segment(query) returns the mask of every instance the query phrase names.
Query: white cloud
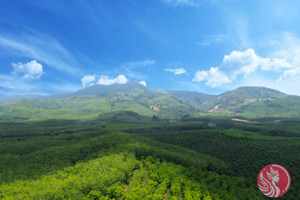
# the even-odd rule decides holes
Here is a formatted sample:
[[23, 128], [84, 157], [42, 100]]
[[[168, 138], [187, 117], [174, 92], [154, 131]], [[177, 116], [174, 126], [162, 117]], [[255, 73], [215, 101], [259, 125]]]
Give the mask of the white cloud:
[[292, 64], [285, 59], [283, 58], [269, 58], [271, 57], [264, 58], [257, 55], [253, 49], [248, 49], [245, 51], [234, 51], [229, 54], [224, 56], [223, 63], [221, 64], [221, 68], [231, 73], [231, 78], [234, 79], [239, 75], [242, 74], [246, 76], [253, 72], [255, 72], [259, 67], [261, 70], [270, 71], [279, 71], [282, 69], [287, 68], [291, 68]]
[[45, 35], [39, 33], [35, 33], [32, 35], [20, 34], [16, 36], [10, 36], [8, 37], [4, 35], [0, 35], [0, 48], [4, 48], [8, 52], [15, 55], [26, 58], [35, 59], [40, 61], [56, 69], [69, 74], [76, 75], [81, 74], [81, 70], [77, 67], [80, 66], [67, 49], [66, 49], [55, 39]]
[[[229, 55], [225, 55], [222, 63], [217, 67], [212, 67], [207, 71], [197, 71], [195, 75], [194, 81], [200, 82], [201, 81], [205, 81], [207, 86], [216, 87], [221, 85], [224, 83], [229, 83], [239, 79], [241, 75], [244, 80], [249, 74], [257, 72], [257, 70], [276, 72], [279, 72], [285, 69], [289, 69], [290, 70], [284, 73], [287, 75], [282, 76], [282, 78], [296, 73], [296, 71], [290, 69], [294, 66], [284, 58], [272, 58], [268, 57], [264, 58], [257, 55], [253, 49], [248, 49], [244, 51], [232, 51]], [[217, 77], [221, 78], [219, 81]]]
[[121, 75], [119, 75], [115, 78], [110, 78], [107, 76], [101, 75], [100, 78], [97, 83], [101, 85], [105, 85], [120, 84], [125, 84], [129, 81], [128, 80], [125, 75], [119, 74]]
[[300, 67], [296, 67], [298, 68], [295, 68], [287, 70], [284, 71], [282, 77], [281, 75], [278, 81], [283, 81], [281, 80], [289, 78], [294, 81], [296, 80], [294, 79], [298, 79], [299, 81], [300, 75]]
[[193, 81], [198, 82], [205, 81], [208, 86], [212, 87], [216, 87], [221, 85], [225, 83], [231, 83], [231, 81], [223, 72], [218, 69], [220, 68], [215, 67], [211, 67], [210, 70], [206, 71], [197, 71], [193, 80]]
[[73, 92], [81, 88], [77, 86], [72, 88], [70, 83], [64, 85], [50, 84], [44, 81], [43, 84], [35, 84], [28, 81], [31, 79], [38, 79], [43, 73], [43, 66], [35, 60], [31, 61], [26, 63], [12, 63], [13, 69], [12, 73], [8, 74], [0, 74], [0, 89], [3, 89], [5, 95], [24, 94], [30, 93], [31, 94], [47, 94], [47, 92], [51, 91], [55, 93], [60, 92]]
[[96, 77], [96, 75], [84, 75], [86, 76], [82, 77], [81, 82], [84, 87], [88, 85], [89, 86], [93, 85], [94, 83], [93, 82], [95, 81]]
[[22, 76], [23, 78], [28, 79], [38, 79], [42, 76], [43, 72], [43, 66], [35, 60], [33, 60], [24, 64], [22, 63], [12, 63], [13, 69], [14, 67], [13, 74], [23, 75]]
[[300, 89], [299, 91], [300, 82], [296, 80], [300, 80], [300, 55], [296, 53], [300, 51], [300, 39], [299, 42], [299, 47], [295, 46], [292, 48], [282, 49], [268, 57], [262, 57], [256, 54], [256, 52], [252, 49], [248, 49], [244, 51], [233, 51], [229, 54], [224, 56], [222, 63], [217, 67], [212, 67], [208, 70], [196, 71], [193, 81], [198, 82], [205, 82], [205, 84], [211, 87], [217, 87], [221, 86], [230, 89], [229, 87], [235, 88], [242, 85], [257, 85], [269, 87], [283, 91], [292, 94], [300, 94]]
[[187, 73], [185, 69], [183, 68], [176, 68], [174, 69], [170, 68], [166, 68], [165, 71], [171, 72], [175, 74], [173, 75], [178, 75]]
[[141, 81], [138, 83], [146, 87], [147, 86], [146, 81]]
[[249, 49], [243, 52], [239, 51], [234, 51], [229, 54], [230, 55], [225, 55], [221, 67], [224, 68], [232, 73], [230, 77], [235, 78], [237, 75], [242, 74], [248, 75], [250, 73], [255, 71], [259, 65], [260, 59], [255, 53], [253, 49]]

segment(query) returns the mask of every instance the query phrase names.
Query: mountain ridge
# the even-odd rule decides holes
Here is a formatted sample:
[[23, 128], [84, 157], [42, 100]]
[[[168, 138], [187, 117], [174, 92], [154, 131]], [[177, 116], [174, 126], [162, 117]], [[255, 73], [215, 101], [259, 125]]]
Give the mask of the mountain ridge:
[[0, 120], [12, 120], [19, 119], [24, 120], [33, 119], [56, 118], [75, 118], [96, 117], [108, 113], [122, 111], [131, 111], [140, 115], [149, 116], [155, 115], [162, 119], [179, 119], [196, 116], [201, 113], [221, 115], [256, 117], [282, 116], [282, 110], [287, 112], [286, 116], [300, 116], [300, 112], [294, 111], [300, 108], [300, 97], [288, 95], [276, 90], [263, 87], [240, 87], [234, 90], [217, 95], [206, 94], [194, 91], [178, 90], [152, 89], [135, 82], [130, 82], [126, 84], [116, 84], [107, 86], [101, 85], [95, 85], [72, 93], [44, 96], [36, 96], [41, 99], [22, 99], [4, 104], [0, 104]]
[[233, 90], [227, 91], [223, 93], [219, 94], [209, 94], [196, 91], [188, 90], [178, 90], [162, 89], [148, 88], [137, 82], [132, 81], [125, 84], [100, 85], [100, 84], [93, 85], [70, 93], [54, 94], [45, 95], [33, 94], [26, 94], [16, 95], [4, 96], [0, 97], [0, 104], [7, 103], [15, 100], [22, 99], [34, 100], [49, 99], [54, 98], [52, 99], [57, 99], [76, 96], [93, 95], [98, 95], [115, 92], [127, 92], [135, 88], [142, 88], [146, 90], [150, 91], [154, 93], [163, 93], [165, 94], [170, 93], [178, 97], [182, 97], [182, 93], [186, 94], [190, 96], [211, 96], [209, 97], [215, 96], [219, 96], [236, 91], [243, 89], [254, 88], [271, 90], [278, 93], [285, 94], [277, 90], [259, 86], [241, 86]]

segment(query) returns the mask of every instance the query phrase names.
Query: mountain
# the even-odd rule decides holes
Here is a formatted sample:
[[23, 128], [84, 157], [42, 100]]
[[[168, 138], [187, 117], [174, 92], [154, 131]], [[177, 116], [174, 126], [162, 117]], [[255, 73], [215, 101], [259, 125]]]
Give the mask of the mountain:
[[94, 95], [112, 94], [117, 93], [130, 93], [144, 91], [148, 89], [144, 86], [138, 83], [134, 82], [129, 82], [126, 84], [121, 84], [103, 85], [98, 85], [100, 84], [94, 85], [89, 87], [75, 92], [69, 95], [71, 96], [75, 96]]
[[197, 116], [202, 113], [217, 115], [226, 115], [246, 117], [257, 117], [282, 116], [291, 117], [300, 116], [300, 97], [287, 95], [276, 90], [263, 87], [240, 87], [235, 90], [226, 92], [219, 95], [210, 95], [192, 91], [155, 89], [148, 88], [138, 83], [130, 82], [126, 84], [100, 85], [95, 85], [72, 93], [46, 96], [19, 96], [26, 98], [0, 105], [0, 120], [27, 120], [32, 119], [69, 118], [73, 119], [82, 118], [94, 118], [109, 113], [123, 111], [131, 111], [141, 115], [151, 117], [155, 115], [162, 119], [181, 119], [190, 116]]
[[211, 95], [197, 92], [193, 91], [189, 91], [179, 90], [178, 91], [174, 90], [167, 90], [167, 91], [170, 95], [184, 103], [196, 108], [202, 111], [205, 111], [204, 107], [205, 103], [206, 102], [211, 100], [214, 96], [215, 95]]
[[0, 104], [2, 104], [17, 100], [22, 99], [34, 100], [43, 99], [47, 97], [46, 95], [30, 94], [25, 94], [23, 95], [16, 95], [4, 97], [0, 97]]
[[262, 101], [267, 100], [271, 101], [279, 97], [286, 96], [286, 94], [276, 90], [263, 87], [240, 87], [235, 90], [226, 92], [220, 95], [213, 97], [208, 104], [210, 109], [209, 108], [208, 112], [221, 112], [225, 110], [226, 111], [233, 111], [233, 112], [238, 108], [242, 106]]

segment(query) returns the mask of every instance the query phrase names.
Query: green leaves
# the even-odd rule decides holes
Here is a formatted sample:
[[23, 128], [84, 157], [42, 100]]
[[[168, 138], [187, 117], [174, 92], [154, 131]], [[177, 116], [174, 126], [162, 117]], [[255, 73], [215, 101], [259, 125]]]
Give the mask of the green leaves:
[[135, 168], [138, 162], [133, 155], [114, 154], [112, 155], [90, 161], [86, 163], [81, 163], [74, 166], [66, 168], [51, 175], [44, 176], [39, 179], [35, 180], [20, 181], [6, 185], [1, 185], [0, 192], [5, 200], [19, 196], [23, 198], [36, 199], [83, 199], [83, 197], [90, 199], [98, 199], [101, 197], [106, 196], [110, 199], [115, 198], [121, 198], [125, 183], [129, 180], [126, 180], [126, 173], [131, 174], [133, 169]]

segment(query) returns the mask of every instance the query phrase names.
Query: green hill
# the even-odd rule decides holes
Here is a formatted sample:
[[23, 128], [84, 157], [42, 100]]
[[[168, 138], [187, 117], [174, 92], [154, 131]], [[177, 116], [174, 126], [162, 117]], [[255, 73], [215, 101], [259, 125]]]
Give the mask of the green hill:
[[235, 109], [235, 112], [252, 118], [259, 117], [277, 116], [278, 117], [300, 117], [300, 97], [296, 96], [289, 96], [285, 95], [287, 96], [282, 96], [271, 100], [269, 99], [265, 99], [261, 101], [239, 107], [239, 108]]
[[108, 113], [118, 111], [132, 111], [145, 116], [149, 116], [156, 115], [162, 118], [166, 118], [170, 119], [175, 118], [180, 118], [186, 114], [192, 112], [193, 107], [175, 98], [167, 93], [163, 94], [155, 90], [149, 89], [137, 83], [130, 83], [126, 84], [118, 84], [107, 86], [96, 85], [76, 92], [71, 94], [65, 94], [58, 96], [51, 96], [47, 99], [41, 100], [31, 100], [23, 99], [0, 105], [0, 120], [17, 120], [56, 119], [67, 118], [71, 119], [84, 118], [95, 118], [104, 113]]
[[275, 90], [263, 87], [240, 87], [235, 90], [223, 93], [223, 94], [213, 97], [208, 104], [210, 108], [209, 112], [213, 112], [232, 111], [239, 107], [257, 102], [264, 100], [272, 100], [282, 96], [285, 96], [285, 94]]
[[196, 116], [205, 114], [214, 115], [224, 115], [248, 117], [276, 117], [281, 116], [290, 117], [299, 116], [299, 97], [287, 95], [272, 89], [261, 87], [241, 87], [235, 90], [218, 95], [210, 95], [189, 91], [177, 91], [147, 88], [135, 82], [130, 82], [126, 84], [116, 84], [107, 86], [101, 85], [96, 85], [68, 94], [55, 95], [39, 97], [44, 99], [29, 100], [31, 99], [21, 99], [4, 104], [0, 104], [0, 120], [27, 120], [68, 118], [73, 119], [95, 118], [103, 114], [118, 111], [131, 111], [146, 116], [151, 117], [154, 115], [162, 119], [181, 119], [190, 116]]

